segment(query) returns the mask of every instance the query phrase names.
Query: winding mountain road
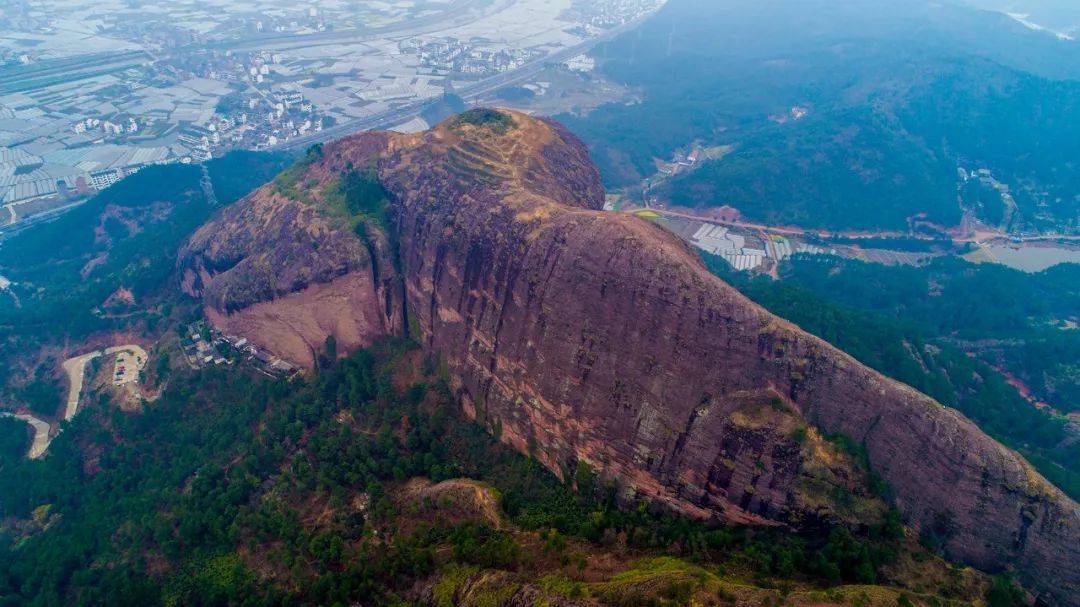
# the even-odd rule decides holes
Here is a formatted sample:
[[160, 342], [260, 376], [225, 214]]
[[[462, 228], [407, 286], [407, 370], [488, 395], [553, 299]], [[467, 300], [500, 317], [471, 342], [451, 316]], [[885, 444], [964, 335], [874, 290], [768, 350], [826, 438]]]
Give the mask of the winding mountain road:
[[80, 356], [67, 359], [61, 364], [69, 380], [69, 387], [64, 416], [65, 421], [73, 419], [77, 412], [85, 375], [86, 364], [101, 355], [102, 351], [95, 351]]
[[69, 379], [69, 388], [64, 417], [65, 420], [71, 420], [77, 413], [85, 376], [86, 365], [92, 360], [102, 355], [108, 355], [126, 351], [131, 351], [139, 362], [137, 369], [141, 370], [145, 365], [148, 358], [146, 352], [141, 346], [134, 344], [128, 344], [94, 351], [89, 353], [68, 359], [63, 362], [62, 366]]
[[[148, 359], [146, 351], [139, 345], [130, 344], [110, 347], [103, 350], [98, 350], [65, 360], [61, 365], [69, 379], [69, 388], [64, 415], [65, 420], [72, 420], [77, 413], [84, 382], [87, 363], [100, 356], [126, 352], [131, 353], [136, 362], [137, 371], [143, 369]], [[27, 422], [34, 429], [34, 437], [27, 454], [28, 459], [38, 459], [44, 455], [55, 436], [51, 436], [53, 428], [50, 423], [28, 413], [0, 412], [0, 417], [10, 417]]]
[[34, 435], [32, 443], [28, 451], [27, 455], [29, 459], [37, 459], [44, 455], [52, 440], [51, 434], [51, 425], [47, 422], [29, 414], [4, 412], [0, 413], [0, 417], [9, 417], [21, 420], [26, 422], [34, 429]]

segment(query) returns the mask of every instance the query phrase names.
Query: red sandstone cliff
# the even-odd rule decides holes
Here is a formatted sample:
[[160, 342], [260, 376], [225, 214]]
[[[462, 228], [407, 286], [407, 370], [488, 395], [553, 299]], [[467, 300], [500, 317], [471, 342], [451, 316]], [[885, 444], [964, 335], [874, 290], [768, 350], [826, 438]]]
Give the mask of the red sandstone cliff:
[[[313, 367], [328, 335], [335, 334], [342, 353], [369, 344], [380, 336], [403, 332], [400, 281], [391, 259], [396, 255], [386, 234], [373, 228], [363, 240], [343, 226], [340, 218], [320, 211], [324, 193], [313, 186], [319, 180], [307, 177], [322, 170], [323, 181], [330, 181], [323, 166], [309, 158], [225, 210], [211, 222], [199, 229], [179, 253], [183, 289], [189, 294], [203, 299], [208, 317], [225, 332], [245, 335], [256, 345], [309, 368]], [[387, 137], [372, 133], [351, 150], [384, 150]]]
[[[189, 292], [202, 296], [212, 318], [285, 355], [316, 349], [331, 332], [346, 346], [362, 346], [378, 335], [408, 331], [447, 362], [463, 406], [516, 448], [531, 453], [560, 475], [581, 460], [620, 485], [625, 496], [645, 496], [691, 515], [798, 525], [818, 516], [860, 520], [868, 512], [848, 512], [818, 500], [821, 483], [857, 490], [856, 473], [819, 439], [815, 430], [843, 434], [866, 446], [874, 470], [889, 483], [894, 499], [913, 527], [935, 526], [947, 534], [950, 555], [990, 571], [1013, 566], [1033, 585], [1064, 604], [1077, 604], [1080, 593], [1080, 508], [1017, 456], [994, 441], [958, 413], [857, 363], [842, 352], [767, 313], [707, 271], [695, 254], [665, 230], [634, 217], [599, 212], [604, 192], [582, 145], [557, 125], [514, 114], [475, 113], [419, 135], [362, 134], [328, 145], [302, 171], [303, 200], [287, 199], [279, 185], [263, 188], [199, 232], [180, 258]], [[337, 174], [371, 165], [392, 199], [389, 235], [370, 227], [356, 234], [343, 230], [324, 209]]]

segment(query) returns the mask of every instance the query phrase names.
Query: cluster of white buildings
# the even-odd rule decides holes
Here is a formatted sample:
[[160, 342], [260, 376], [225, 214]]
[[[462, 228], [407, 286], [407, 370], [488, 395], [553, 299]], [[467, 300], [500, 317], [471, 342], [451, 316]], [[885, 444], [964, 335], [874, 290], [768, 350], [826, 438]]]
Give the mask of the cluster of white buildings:
[[[324, 130], [328, 126], [387, 113], [407, 103], [440, 97], [449, 87], [465, 86], [485, 76], [513, 70], [533, 60], [576, 44], [600, 30], [596, 24], [624, 23], [661, 4], [663, 0], [512, 1], [471, 8], [478, 18], [465, 22], [449, 14], [443, 27], [426, 27], [421, 40], [404, 33], [353, 41], [341, 36], [320, 34], [322, 30], [378, 29], [437, 13], [447, 3], [398, 0], [293, 7], [276, 0], [254, 0], [249, 4], [153, 3], [140, 7], [139, 16], [113, 15], [91, 0], [45, 0], [26, 6], [43, 20], [0, 15], [0, 27], [31, 41], [26, 71], [56, 74], [31, 87], [0, 90], [0, 208], [0, 222], [12, 222], [69, 205], [71, 199], [107, 186], [150, 163], [201, 162], [230, 148], [261, 149]], [[583, 55], [568, 62], [572, 69], [591, 70], [593, 60]], [[0, 57], [17, 70], [19, 58], [8, 52]]]
[[199, 368], [212, 365], [231, 365], [237, 362], [246, 361], [253, 365], [255, 369], [273, 377], [288, 377], [299, 371], [298, 367], [268, 352], [258, 349], [244, 337], [224, 334], [211, 326], [201, 322], [188, 326], [188, 335], [181, 339], [181, 348], [190, 366], [194, 368]]
[[533, 57], [534, 53], [521, 49], [488, 49], [476, 44], [462, 42], [452, 37], [446, 37], [433, 40], [425, 41], [415, 38], [399, 42], [399, 50], [404, 54], [414, 54], [419, 58], [420, 66], [435, 73], [452, 74], [470, 74], [477, 75], [503, 72], [519, 68]]
[[273, 72], [271, 65], [282, 64], [282, 55], [263, 51], [252, 56], [248, 65], [246, 75], [253, 81], [259, 84], [263, 83]]
[[797, 242], [778, 235], [768, 235], [767, 240], [761, 241], [762, 247], [747, 246], [747, 237], [727, 227], [704, 221], [690, 237], [691, 244], [707, 252], [721, 257], [737, 270], [750, 270], [759, 268], [770, 258], [778, 262], [791, 256], [796, 253], [822, 254], [827, 252], [822, 248], [802, 242]]
[[707, 223], [703, 223], [693, 235], [691, 239], [692, 244], [709, 253], [721, 256], [737, 269], [742, 270], [757, 268], [762, 264], [767, 256], [767, 250], [747, 247], [745, 236], [731, 232], [728, 227]]
[[43, 198], [72, 197], [103, 189], [146, 166], [181, 161], [167, 146], [136, 147], [102, 144], [94, 147], [52, 150], [35, 155], [21, 149], [0, 148], [0, 205], [9, 208], [17, 221], [26, 213], [19, 207]]
[[586, 73], [594, 71], [596, 66], [595, 59], [586, 54], [578, 55], [564, 62], [565, 67], [570, 70], [581, 73]]
[[607, 29], [625, 24], [648, 12], [655, 10], [662, 6], [666, 0], [575, 0], [570, 11], [572, 18], [580, 20], [586, 25], [597, 30]]
[[81, 134], [99, 130], [108, 135], [120, 136], [126, 133], [131, 135], [139, 131], [139, 124], [137, 120], [134, 116], [129, 116], [126, 120], [118, 119], [114, 122], [113, 120], [103, 120], [91, 117], [77, 121], [72, 127], [72, 131], [77, 134]]
[[275, 145], [291, 138], [321, 131], [323, 127], [322, 117], [318, 116], [313, 102], [306, 98], [299, 87], [289, 85], [278, 90], [257, 94], [251, 94], [241, 108], [215, 115], [208, 127], [208, 140], [211, 147], [226, 144], [258, 148]]

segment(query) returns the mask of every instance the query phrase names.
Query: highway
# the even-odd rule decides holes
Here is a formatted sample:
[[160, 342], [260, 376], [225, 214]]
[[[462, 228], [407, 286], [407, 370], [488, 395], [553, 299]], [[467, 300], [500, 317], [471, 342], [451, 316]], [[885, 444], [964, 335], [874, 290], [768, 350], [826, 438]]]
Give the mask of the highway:
[[[347, 43], [359, 43], [386, 38], [416, 36], [469, 24], [510, 6], [517, 0], [457, 0], [437, 13], [382, 27], [329, 31], [306, 34], [271, 35], [185, 46], [177, 52], [212, 49], [223, 50], [279, 50]], [[0, 93], [27, 91], [62, 82], [76, 81], [133, 67], [159, 58], [149, 48], [145, 50], [96, 53], [39, 62], [28, 66], [20, 65], [0, 68]]]
[[117, 64], [131, 64], [146, 60], [145, 52], [141, 51], [121, 51], [112, 52], [93, 53], [58, 59], [48, 59], [24, 65], [18, 64], [0, 67], [0, 84], [7, 84], [33, 78], [42, 78], [59, 75], [64, 75], [83, 70]]
[[105, 74], [113, 73], [146, 63], [153, 57], [144, 51], [127, 51], [129, 52], [104, 53], [54, 60], [49, 60], [26, 66], [17, 66], [0, 70], [0, 94], [28, 91], [64, 83], [82, 80]]
[[[468, 103], [473, 103], [499, 89], [528, 81], [550, 65], [560, 63], [590, 50], [594, 47], [631, 29], [650, 16], [650, 14], [610, 30], [599, 36], [550, 54], [530, 62], [515, 70], [488, 77], [458, 89], [456, 93]], [[352, 120], [324, 129], [320, 132], [292, 139], [272, 148], [280, 150], [293, 150], [336, 139], [360, 131], [390, 128], [403, 123], [419, 115], [422, 109], [434, 99], [425, 98], [409, 102], [399, 107], [367, 117]]]
[[[361, 42], [398, 37], [408, 37], [443, 31], [471, 23], [503, 10], [519, 0], [457, 0], [444, 10], [424, 17], [382, 27], [293, 35], [263, 36], [210, 44], [203, 47], [237, 50], [244, 49], [275, 49]], [[90, 55], [51, 62], [30, 68], [0, 72], [0, 87], [35, 88], [41, 79], [59, 78], [65, 80], [75, 80], [95, 75], [101, 72], [126, 68], [154, 57], [144, 50]], [[500, 88], [526, 82], [547, 67], [567, 60], [634, 27], [651, 15], [650, 13], [596, 37], [536, 59], [513, 71], [498, 74], [463, 86], [455, 92], [468, 103], [475, 103]], [[312, 134], [292, 139], [273, 147], [281, 150], [302, 149], [314, 144], [331, 140], [359, 131], [389, 128], [415, 118], [433, 98], [412, 100], [398, 107], [362, 118], [353, 119]]]
[[353, 44], [396, 37], [409, 37], [466, 25], [512, 5], [517, 0], [457, 0], [445, 9], [424, 17], [414, 18], [382, 27], [324, 31], [307, 34], [264, 35], [201, 45], [199, 48], [210, 48], [222, 50], [281, 50], [347, 43]]

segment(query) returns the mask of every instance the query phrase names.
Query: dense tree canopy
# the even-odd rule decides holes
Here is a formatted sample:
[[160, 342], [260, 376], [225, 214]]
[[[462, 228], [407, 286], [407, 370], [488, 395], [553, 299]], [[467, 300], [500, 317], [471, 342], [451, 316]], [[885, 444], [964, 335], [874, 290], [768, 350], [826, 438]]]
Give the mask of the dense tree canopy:
[[[529, 566], [515, 537], [481, 522], [436, 521], [404, 529], [395, 493], [403, 481], [418, 476], [439, 480], [471, 476], [498, 489], [502, 513], [523, 529], [541, 529], [548, 550], [563, 551], [566, 536], [602, 543], [620, 535], [636, 550], [679, 554], [707, 562], [738, 563], [765, 579], [776, 575], [812, 583], [875, 582], [878, 568], [895, 557], [902, 530], [894, 516], [881, 526], [855, 533], [839, 528], [803, 536], [717, 527], [653, 512], [645, 506], [621, 509], [584, 464], [572, 476], [576, 492], [530, 458], [502, 446], [488, 428], [464, 419], [450, 400], [447, 386], [431, 374], [401, 390], [393, 379], [418, 364], [420, 373], [436, 371], [435, 361], [420, 359], [407, 343], [390, 343], [356, 354], [307, 382], [277, 382], [235, 371], [210, 369], [187, 374], [172, 383], [160, 400], [139, 414], [122, 414], [103, 400], [75, 420], [42, 461], [0, 465], [0, 518], [34, 520], [38, 530], [19, 525], [0, 534], [0, 605], [188, 604], [225, 605], [343, 604], [360, 599], [387, 602], [407, 590], [416, 579], [453, 564], [512, 570]], [[311, 507], [332, 514], [317, 524], [309, 518]]]
[[[1076, 228], [1080, 210], [1080, 183], [1074, 161], [1080, 151], [1080, 123], [1074, 119], [1080, 98], [1080, 53], [1044, 34], [1028, 30], [1005, 15], [923, 0], [786, 1], [672, 0], [651, 20], [593, 51], [601, 74], [635, 90], [634, 103], [609, 103], [583, 116], [558, 116], [587, 142], [608, 186], [626, 186], [656, 174], [655, 162], [694, 145], [732, 145], [733, 152], [673, 178], [658, 193], [679, 204], [693, 207], [733, 205], [755, 220], [829, 228], [907, 228], [906, 218], [923, 212], [935, 222], [953, 225], [959, 220], [957, 168], [985, 168], [1012, 187], [1020, 213], [1017, 228]], [[998, 224], [1001, 208], [973, 203], [988, 222]]]

